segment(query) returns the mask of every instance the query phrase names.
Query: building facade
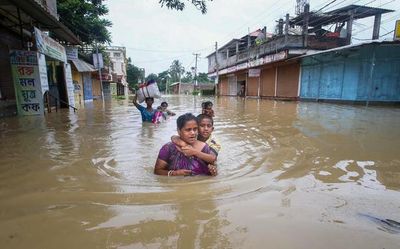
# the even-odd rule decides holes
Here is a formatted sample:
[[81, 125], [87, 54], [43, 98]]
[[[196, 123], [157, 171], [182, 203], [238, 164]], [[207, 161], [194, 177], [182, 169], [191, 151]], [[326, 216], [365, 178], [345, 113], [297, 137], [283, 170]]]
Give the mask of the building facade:
[[[299, 56], [344, 46], [350, 44], [352, 35], [351, 31], [354, 20], [374, 16], [375, 20], [372, 36], [373, 40], [379, 38], [380, 16], [393, 10], [388, 10], [354, 5], [350, 5], [342, 8], [324, 13], [310, 12], [308, 7], [296, 17], [292, 18], [287, 14], [285, 20], [279, 19], [275, 34], [266, 33], [266, 28], [257, 30], [239, 39], [233, 39], [229, 42], [208, 56], [208, 72], [210, 77], [218, 77], [218, 95], [297, 100], [300, 95], [301, 61]], [[335, 30], [328, 30], [326, 26], [334, 26]]]
[[23, 115], [39, 115], [44, 113], [45, 109], [50, 110], [54, 107], [74, 108], [75, 103], [73, 89], [71, 66], [67, 60], [65, 49], [59, 42], [75, 45], [81, 44], [79, 39], [64, 25], [58, 19], [56, 4], [56, 0], [41, 1], [37, 0], [27, 0], [23, 1], [11, 0], [0, 1], [0, 83], [0, 116], [5, 116], [18, 114]]
[[109, 85], [110, 95], [118, 96], [127, 95], [128, 93], [127, 72], [126, 70], [127, 66], [126, 47], [110, 46], [112, 47], [107, 47], [105, 51], [109, 59], [109, 65], [106, 70], [109, 76], [109, 80], [106, 80], [104, 84]]

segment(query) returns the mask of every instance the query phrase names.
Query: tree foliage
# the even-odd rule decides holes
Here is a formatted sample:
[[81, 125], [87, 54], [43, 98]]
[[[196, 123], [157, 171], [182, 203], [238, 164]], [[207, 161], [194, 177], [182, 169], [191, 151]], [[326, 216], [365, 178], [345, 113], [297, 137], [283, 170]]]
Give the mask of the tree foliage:
[[111, 35], [107, 28], [111, 27], [112, 23], [108, 20], [101, 17], [109, 13], [106, 5], [102, 4], [102, 0], [58, 0], [57, 3], [58, 13], [60, 17], [60, 21], [68, 27], [74, 34], [78, 35], [81, 41], [85, 43], [90, 44], [94, 42], [98, 42], [103, 44], [111, 42]]
[[[174, 9], [182, 11], [185, 7], [185, 3], [181, 0], [159, 0], [159, 2], [163, 8], [165, 6], [170, 9]], [[207, 8], [206, 3], [208, 1], [213, 1], [211, 0], [185, 0], [189, 2], [190, 2], [198, 9], [204, 14], [207, 12]]]
[[166, 86], [167, 84], [171, 84], [171, 78], [168, 70], [167, 70], [165, 71], [164, 71], [158, 74], [159, 84], [158, 84], [160, 91], [164, 91], [166, 90]]
[[184, 77], [183, 77], [181, 81], [183, 82], [181, 83], [192, 83], [193, 81], [193, 76], [191, 72], [186, 72]]
[[210, 82], [210, 78], [209, 80], [208, 75], [207, 73], [199, 73], [197, 76], [197, 81], [202, 83], [206, 83]]
[[182, 64], [179, 60], [174, 60], [171, 65], [169, 71], [169, 73], [171, 77], [172, 82], [176, 82], [180, 81], [182, 75], [184, 74], [185, 70]]
[[143, 81], [143, 77], [142, 72], [139, 68], [132, 64], [131, 59], [132, 58], [128, 58], [127, 71], [127, 80], [128, 84], [131, 89], [138, 89], [138, 85], [139, 81]]
[[159, 80], [157, 74], [152, 73], [150, 74], [146, 77], [146, 82], [150, 81], [151, 80], [155, 80], [153, 81], [159, 82]]

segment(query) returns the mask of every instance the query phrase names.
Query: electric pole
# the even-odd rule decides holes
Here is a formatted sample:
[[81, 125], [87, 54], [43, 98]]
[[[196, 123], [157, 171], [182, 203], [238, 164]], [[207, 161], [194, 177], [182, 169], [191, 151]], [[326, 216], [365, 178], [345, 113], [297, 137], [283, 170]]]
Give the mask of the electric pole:
[[101, 97], [104, 102], [104, 93], [103, 88], [102, 75], [100, 65], [100, 61], [99, 57], [98, 46], [97, 42], [95, 43], [96, 49], [97, 65], [98, 72], [100, 85]]
[[195, 72], [194, 76], [195, 82], [195, 89], [196, 89], [198, 84], [197, 77], [197, 60], [200, 55], [200, 53], [196, 53], [192, 54], [195, 55]]
[[215, 96], [219, 95], [218, 94], [218, 90], [219, 78], [219, 72], [218, 55], [218, 44], [219, 43], [215, 42], [215, 54], [216, 70], [216, 77], [215, 92]]

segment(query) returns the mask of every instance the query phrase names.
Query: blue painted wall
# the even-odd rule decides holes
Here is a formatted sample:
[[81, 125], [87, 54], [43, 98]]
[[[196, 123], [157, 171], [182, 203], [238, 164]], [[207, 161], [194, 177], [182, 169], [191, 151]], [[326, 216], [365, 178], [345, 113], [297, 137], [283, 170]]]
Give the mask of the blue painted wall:
[[[371, 44], [334, 51], [302, 58], [301, 67], [300, 98], [305, 99], [328, 100], [369, 101], [384, 101], [382, 102], [400, 101], [400, 44], [393, 43], [389, 44]], [[375, 59], [373, 55], [375, 49]]]

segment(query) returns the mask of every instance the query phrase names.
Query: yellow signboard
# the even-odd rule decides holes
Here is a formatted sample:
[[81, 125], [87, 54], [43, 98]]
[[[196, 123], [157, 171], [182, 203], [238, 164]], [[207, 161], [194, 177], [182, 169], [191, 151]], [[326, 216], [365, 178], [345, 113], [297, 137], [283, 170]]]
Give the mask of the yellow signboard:
[[400, 20], [397, 20], [396, 22], [394, 36], [394, 40], [400, 40]]

